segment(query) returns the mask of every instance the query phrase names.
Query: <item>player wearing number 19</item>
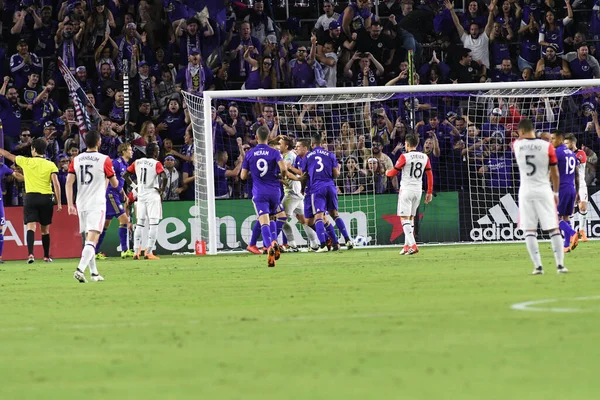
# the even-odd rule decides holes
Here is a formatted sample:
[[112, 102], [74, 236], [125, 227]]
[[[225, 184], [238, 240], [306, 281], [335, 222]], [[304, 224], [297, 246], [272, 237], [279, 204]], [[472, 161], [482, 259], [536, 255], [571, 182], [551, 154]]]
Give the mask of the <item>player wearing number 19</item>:
[[[106, 214], [106, 205], [105, 196], [108, 180], [113, 188], [118, 186], [118, 181], [115, 175], [111, 159], [107, 156], [98, 152], [101, 141], [101, 136], [97, 131], [91, 130], [84, 135], [84, 140], [87, 150], [73, 159], [70, 164], [68, 170], [69, 174], [65, 185], [69, 215], [78, 215], [79, 219], [80, 232], [85, 236], [85, 242], [79, 264], [73, 277], [81, 283], [85, 283], [86, 279], [84, 275], [85, 269], [90, 266], [91, 277], [92, 281], [103, 281], [104, 279], [98, 272], [95, 261], [95, 247], [104, 226]], [[76, 209], [73, 200], [73, 186], [77, 181], [77, 190]]]
[[407, 152], [401, 155], [393, 169], [386, 171], [388, 178], [397, 175], [401, 170], [402, 176], [399, 195], [397, 212], [401, 219], [405, 236], [405, 243], [400, 255], [412, 255], [419, 252], [414, 235], [414, 217], [419, 206], [422, 194], [423, 177], [424, 172], [427, 177], [427, 192], [425, 200], [426, 205], [432, 200], [433, 180], [433, 175], [429, 158], [425, 153], [416, 151], [419, 141], [418, 135], [408, 134], [405, 139], [405, 147]]
[[280, 250], [277, 238], [271, 231], [270, 222], [270, 215], [276, 215], [280, 210], [280, 182], [277, 169], [278, 166], [282, 176], [294, 181], [300, 180], [288, 170], [279, 151], [267, 145], [270, 132], [267, 127], [262, 126], [257, 129], [256, 136], [259, 144], [246, 153], [242, 166], [242, 170], [240, 176], [242, 180], [246, 180], [251, 172], [253, 185], [252, 192], [252, 198], [261, 228], [264, 244], [270, 244], [268, 251], [268, 266], [273, 268], [280, 254]]
[[[560, 180], [555, 149], [550, 143], [535, 137], [533, 121], [524, 119], [519, 122], [518, 128], [519, 138], [513, 143], [513, 147], [520, 174], [519, 201], [519, 227], [526, 232], [525, 240], [527, 248], [534, 266], [533, 275], [540, 275], [544, 273], [537, 238], [538, 221], [542, 230], [549, 233], [553, 250], [558, 273], [565, 273], [569, 271], [563, 265], [564, 255], [562, 247], [562, 239], [558, 226], [556, 207], [558, 203]], [[548, 170], [550, 174], [550, 183], [548, 179]]]

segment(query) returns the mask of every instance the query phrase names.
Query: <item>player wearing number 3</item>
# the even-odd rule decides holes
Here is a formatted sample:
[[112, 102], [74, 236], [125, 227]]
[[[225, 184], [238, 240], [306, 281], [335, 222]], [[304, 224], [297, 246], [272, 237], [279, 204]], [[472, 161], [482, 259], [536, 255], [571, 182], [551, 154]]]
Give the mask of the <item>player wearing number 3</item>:
[[[118, 181], [115, 175], [111, 159], [107, 156], [98, 152], [101, 141], [99, 132], [91, 130], [85, 134], [84, 139], [87, 151], [79, 155], [72, 160], [68, 169], [69, 174], [66, 183], [66, 192], [69, 215], [78, 215], [79, 219], [80, 232], [85, 236], [85, 242], [79, 264], [73, 277], [81, 283], [86, 283], [84, 274], [86, 267], [90, 266], [91, 277], [92, 281], [104, 281], [103, 277], [99, 275], [95, 261], [95, 247], [105, 222], [106, 206], [105, 196], [108, 180], [113, 188], [118, 186]], [[73, 186], [77, 181], [77, 190], [76, 209], [73, 200]]]
[[405, 236], [405, 243], [400, 254], [412, 255], [419, 252], [414, 235], [414, 217], [421, 200], [423, 185], [423, 172], [427, 177], [427, 193], [425, 199], [425, 204], [427, 204], [432, 200], [433, 180], [433, 175], [429, 158], [425, 153], [415, 151], [419, 143], [419, 139], [417, 135], [410, 134], [405, 137], [405, 147], [407, 152], [401, 155], [393, 169], [386, 171], [387, 177], [392, 177], [402, 172], [397, 212], [401, 219]]
[[[137, 195], [136, 226], [134, 237], [135, 254], [133, 259], [139, 261], [142, 247], [142, 230], [145, 226], [149, 222], [148, 240], [144, 258], [152, 261], [160, 258], [152, 253], [157, 239], [159, 221], [162, 217], [162, 194], [164, 193], [167, 183], [167, 177], [162, 163], [157, 160], [159, 153], [159, 148], [156, 143], [152, 142], [146, 146], [146, 158], [140, 158], [133, 162], [127, 169], [124, 178], [133, 189], [134, 197]], [[137, 184], [132, 182], [131, 178], [131, 174], [135, 174], [137, 178]]]
[[[564, 273], [568, 272], [563, 263], [564, 258], [562, 238], [558, 226], [556, 207], [559, 202], [559, 193], [560, 179], [555, 149], [550, 143], [535, 137], [533, 122], [528, 119], [522, 119], [518, 126], [519, 139], [513, 143], [513, 147], [520, 174], [519, 201], [519, 227], [526, 232], [525, 238], [527, 249], [534, 266], [533, 275], [542, 275], [543, 271], [537, 238], [538, 221], [542, 230], [549, 233], [553, 250], [558, 273]], [[547, 177], [550, 171], [550, 183]]]

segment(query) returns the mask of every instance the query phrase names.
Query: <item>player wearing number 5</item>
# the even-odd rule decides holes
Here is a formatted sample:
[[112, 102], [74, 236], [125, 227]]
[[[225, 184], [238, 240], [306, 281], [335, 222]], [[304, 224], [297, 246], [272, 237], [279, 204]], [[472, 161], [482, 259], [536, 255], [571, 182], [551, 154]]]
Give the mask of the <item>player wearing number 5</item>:
[[[85, 242], [79, 264], [73, 277], [81, 283], [86, 283], [84, 272], [89, 264], [92, 281], [103, 281], [104, 279], [98, 272], [95, 261], [95, 247], [105, 222], [106, 206], [105, 196], [108, 180], [113, 188], [118, 186], [118, 181], [115, 175], [111, 159], [107, 156], [98, 152], [101, 142], [101, 137], [98, 131], [90, 130], [84, 136], [84, 141], [87, 148], [86, 152], [80, 154], [71, 161], [68, 170], [69, 174], [65, 185], [69, 215], [78, 215], [79, 219], [80, 232], [85, 236]], [[73, 201], [73, 186], [77, 182], [77, 189], [76, 208]]]
[[557, 130], [551, 133], [551, 142], [555, 149], [560, 177], [559, 202], [557, 207], [560, 220], [559, 227], [563, 233], [564, 241], [564, 251], [565, 253], [575, 249], [578, 243], [578, 237], [577, 232], [570, 226], [570, 218], [573, 213], [579, 185], [579, 175], [577, 171], [577, 159], [575, 153], [569, 149], [564, 143], [564, 134]]
[[395, 168], [385, 172], [388, 177], [392, 177], [402, 171], [397, 212], [401, 219], [405, 236], [405, 242], [402, 250], [400, 254], [412, 255], [419, 252], [414, 235], [414, 217], [419, 206], [421, 199], [423, 187], [423, 174], [425, 173], [427, 177], [427, 193], [425, 199], [425, 204], [428, 204], [432, 199], [433, 183], [433, 175], [429, 158], [425, 153], [416, 151], [419, 141], [418, 135], [408, 134], [405, 139], [405, 143], [406, 153], [402, 154], [396, 163]]

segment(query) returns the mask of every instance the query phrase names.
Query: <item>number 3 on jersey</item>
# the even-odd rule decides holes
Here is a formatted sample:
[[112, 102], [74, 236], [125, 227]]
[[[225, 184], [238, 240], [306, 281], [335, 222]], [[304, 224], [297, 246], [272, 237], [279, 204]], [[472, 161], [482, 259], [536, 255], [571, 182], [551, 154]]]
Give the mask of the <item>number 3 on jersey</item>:
[[316, 156], [315, 159], [318, 165], [318, 167], [315, 171], [315, 172], [319, 172], [323, 171], [324, 167], [323, 161], [322, 157], [318, 156]]

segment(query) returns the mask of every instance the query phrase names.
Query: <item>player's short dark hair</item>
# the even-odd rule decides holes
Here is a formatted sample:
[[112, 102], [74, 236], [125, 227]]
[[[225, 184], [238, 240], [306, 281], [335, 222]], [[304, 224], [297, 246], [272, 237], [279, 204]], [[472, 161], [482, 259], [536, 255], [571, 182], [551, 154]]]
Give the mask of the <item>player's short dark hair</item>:
[[304, 147], [308, 149], [310, 149], [310, 140], [306, 139], [302, 139], [297, 142], [299, 143]]
[[526, 132], [531, 132], [534, 130], [534, 126], [532, 121], [529, 119], [523, 119], [519, 122], [518, 126], [518, 130], [520, 130]]
[[551, 135], [552, 134], [556, 137], [562, 137], [564, 140], [565, 135], [564, 132], [561, 131], [557, 129], [556, 129], [552, 131], [551, 130]]
[[217, 161], [220, 161], [224, 159], [225, 155], [227, 155], [227, 151], [225, 150], [217, 150], [215, 157]]
[[407, 142], [409, 146], [414, 147], [416, 147], [419, 143], [419, 138], [417, 135], [413, 134], [407, 134], [405, 137], [405, 141]]
[[256, 132], [256, 136], [262, 141], [266, 141], [267, 140], [270, 133], [269, 129], [268, 128], [264, 126], [259, 126]]
[[154, 142], [151, 142], [147, 144], [145, 150], [147, 158], [148, 157], [153, 157], [155, 153], [156, 153], [158, 149], [158, 145]]
[[321, 144], [322, 142], [322, 138], [321, 133], [317, 132], [313, 132], [311, 136], [311, 142], [317, 145]]
[[100, 139], [100, 134], [98, 131], [94, 130], [90, 130], [84, 134], [84, 142], [87, 148], [91, 148], [96, 147], [97, 144]]
[[564, 139], [574, 143], [577, 144], [577, 140], [576, 136], [572, 133], [568, 133], [570, 134], [565, 135]]
[[121, 156], [127, 151], [127, 149], [131, 147], [131, 144], [129, 143], [121, 143], [118, 147], [117, 152], [118, 150], [118, 155]]
[[37, 138], [33, 140], [31, 145], [32, 147], [36, 152], [36, 153], [40, 155], [45, 154], [47, 147], [47, 143], [45, 139], [43, 138]]

